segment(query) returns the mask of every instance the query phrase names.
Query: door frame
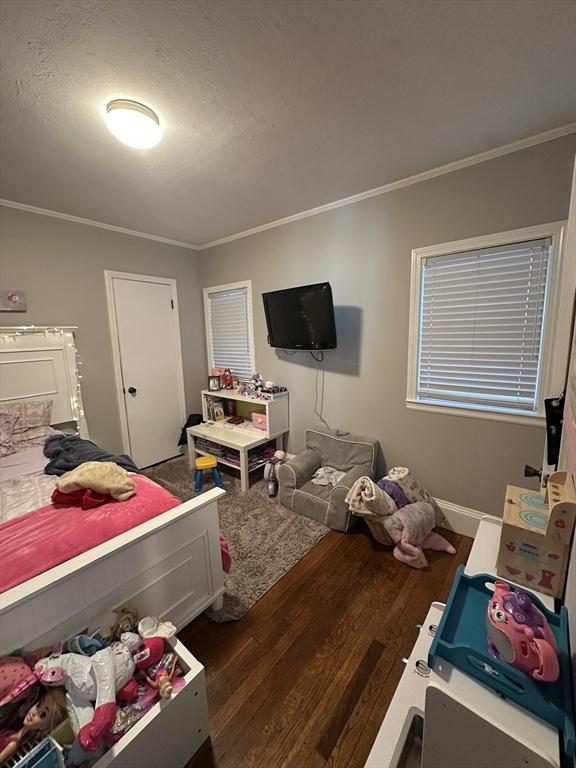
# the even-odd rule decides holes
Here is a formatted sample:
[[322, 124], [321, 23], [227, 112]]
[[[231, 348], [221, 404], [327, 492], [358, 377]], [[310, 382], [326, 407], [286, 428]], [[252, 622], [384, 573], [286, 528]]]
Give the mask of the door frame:
[[131, 456], [131, 447], [123, 384], [120, 348], [119, 342], [117, 318], [114, 299], [113, 279], [125, 279], [140, 282], [150, 282], [168, 285], [171, 290], [171, 297], [174, 304], [174, 333], [176, 337], [176, 352], [179, 369], [177, 380], [181, 420], [182, 426], [185, 422], [186, 412], [181, 339], [177, 290], [177, 284], [176, 279], [109, 270], [104, 270], [106, 292], [115, 384], [120, 423], [123, 451]]

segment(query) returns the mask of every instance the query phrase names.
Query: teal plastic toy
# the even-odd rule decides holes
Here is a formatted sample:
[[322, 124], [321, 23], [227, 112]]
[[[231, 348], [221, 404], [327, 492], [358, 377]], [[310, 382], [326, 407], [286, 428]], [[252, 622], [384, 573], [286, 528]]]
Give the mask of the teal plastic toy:
[[486, 574], [466, 576], [462, 564], [457, 570], [441, 621], [429, 651], [428, 662], [431, 668], [441, 658], [560, 730], [563, 735], [564, 751], [569, 758], [574, 758], [576, 750], [573, 695], [571, 678], [567, 611], [563, 606], [558, 613], [550, 612], [536, 596], [531, 596], [533, 602], [546, 617], [557, 644], [560, 674], [555, 682], [538, 682], [524, 672], [489, 654], [486, 624], [487, 601], [493, 596], [493, 591], [486, 585], [505, 580]]

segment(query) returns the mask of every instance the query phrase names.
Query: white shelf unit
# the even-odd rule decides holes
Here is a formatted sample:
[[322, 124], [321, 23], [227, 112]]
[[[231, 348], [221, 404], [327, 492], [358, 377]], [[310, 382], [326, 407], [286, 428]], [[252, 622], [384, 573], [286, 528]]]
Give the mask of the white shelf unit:
[[[256, 398], [239, 394], [232, 390], [220, 390], [216, 391], [202, 390], [202, 410], [204, 422], [200, 425], [187, 429], [189, 464], [194, 469], [196, 455], [215, 455], [196, 446], [196, 438], [202, 438], [237, 451], [239, 455], [239, 465], [223, 457], [215, 456], [219, 464], [240, 470], [241, 489], [244, 493], [249, 489], [249, 474], [266, 463], [262, 461], [250, 466], [249, 451], [275, 439], [278, 450], [282, 447], [283, 437], [289, 430], [289, 401], [287, 392], [271, 395], [269, 399]], [[225, 421], [209, 421], [208, 399], [230, 400], [248, 404], [244, 409], [247, 413], [254, 409], [265, 413], [267, 421], [267, 430], [258, 429], [248, 420], [239, 425], [232, 425]]]
[[[364, 768], [487, 768], [519, 768], [561, 768], [559, 731], [441, 659], [437, 660], [428, 677], [422, 677], [414, 670], [417, 659], [426, 661], [433, 636], [429, 629], [430, 624], [438, 624], [444, 607], [441, 603], [433, 603], [426, 618]], [[487, 515], [481, 520], [465, 569], [467, 575], [486, 573], [496, 577], [496, 564], [502, 520]], [[554, 610], [554, 598], [532, 590], [549, 610]]]

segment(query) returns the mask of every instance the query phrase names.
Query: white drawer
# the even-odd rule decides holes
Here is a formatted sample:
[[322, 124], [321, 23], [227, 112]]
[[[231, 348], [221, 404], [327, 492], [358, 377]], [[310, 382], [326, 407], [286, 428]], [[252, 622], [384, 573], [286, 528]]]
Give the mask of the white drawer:
[[179, 640], [175, 639], [170, 641], [179, 659], [181, 668], [185, 674], [185, 686], [170, 699], [158, 702], [125, 734], [115, 746], [103, 755], [93, 768], [159, 768], [164, 765], [173, 768], [183, 768], [209, 735], [209, 726], [204, 668]]
[[419, 635], [415, 643], [402, 676], [367, 760], [364, 768], [396, 768], [409, 746], [408, 741], [414, 735], [418, 739], [424, 713], [426, 690], [429, 678], [421, 676], [416, 670], [416, 662], [422, 660], [427, 663], [428, 653], [434, 634], [430, 627], [439, 624], [445, 605], [435, 601], [431, 606], [421, 627]]

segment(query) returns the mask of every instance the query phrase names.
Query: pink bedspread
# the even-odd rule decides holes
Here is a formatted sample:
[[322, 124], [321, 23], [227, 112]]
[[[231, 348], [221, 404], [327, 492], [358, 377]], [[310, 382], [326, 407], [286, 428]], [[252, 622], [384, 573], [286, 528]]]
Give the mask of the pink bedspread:
[[137, 492], [131, 499], [121, 502], [114, 501], [91, 510], [84, 510], [80, 507], [55, 507], [50, 504], [8, 521], [0, 526], [0, 592], [7, 590], [64, 562], [181, 504], [180, 500], [145, 476], [133, 474]]

